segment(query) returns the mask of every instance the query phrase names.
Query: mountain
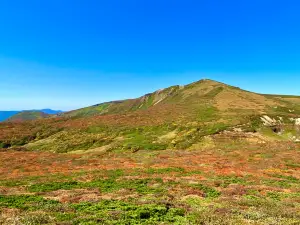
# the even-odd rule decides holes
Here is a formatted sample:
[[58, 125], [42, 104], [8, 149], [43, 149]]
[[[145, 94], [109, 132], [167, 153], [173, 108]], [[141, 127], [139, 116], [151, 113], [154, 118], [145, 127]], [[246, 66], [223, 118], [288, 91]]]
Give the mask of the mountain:
[[[210, 80], [203, 80], [184, 86], [174, 86], [145, 95], [139, 98], [120, 101], [115, 101], [103, 103], [62, 114], [66, 117], [85, 117], [97, 115], [109, 115], [122, 114], [141, 111], [144, 115], [154, 111], [160, 111], [160, 117], [164, 111], [169, 115], [175, 114], [178, 119], [178, 113], [185, 112], [184, 117], [196, 116], [200, 114], [210, 113], [226, 115], [238, 114], [239, 115], [272, 113], [287, 113], [290, 108], [296, 113], [300, 113], [300, 98], [296, 96], [264, 95], [250, 92], [218, 82]], [[213, 117], [214, 121], [217, 118]]]
[[[64, 112], [60, 110], [44, 109], [40, 109], [42, 110], [31, 110], [13, 111], [0, 111], [0, 122], [10, 119], [10, 120], [14, 120], [15, 117], [12, 116], [16, 116], [16, 118], [24, 118], [26, 119], [27, 117], [32, 119], [43, 118], [47, 116], [43, 115], [45, 116], [40, 116], [43, 114], [35, 113], [27, 113], [30, 112], [41, 112], [45, 114], [54, 115], [60, 114]], [[31, 116], [29, 115], [26, 116], [26, 114], [31, 114]], [[20, 114], [21, 112], [21, 115], [17, 115], [15, 114]], [[36, 116], [33, 116], [33, 114], [36, 114]]]
[[245, 135], [249, 132], [256, 133], [255, 139], [288, 141], [300, 139], [298, 122], [300, 126], [300, 97], [296, 96], [267, 95], [250, 92], [235, 87], [211, 80], [202, 80], [183, 86], [174, 86], [147, 94], [139, 98], [103, 103], [50, 117], [40, 114], [32, 116], [23, 113], [17, 117], [17, 121], [45, 117], [41, 120], [26, 121], [21, 123], [0, 124], [0, 142], [5, 146], [14, 146], [21, 145], [31, 150], [38, 150], [58, 152], [83, 151], [97, 149], [108, 150], [137, 151], [142, 149], [147, 150], [180, 149], [192, 149], [202, 145], [206, 137], [219, 134], [226, 131], [231, 132], [237, 132], [237, 136]]
[[47, 114], [41, 111], [23, 111], [14, 115], [7, 119], [7, 121], [13, 122], [22, 121], [34, 120], [44, 118], [46, 118], [50, 116], [50, 114]]

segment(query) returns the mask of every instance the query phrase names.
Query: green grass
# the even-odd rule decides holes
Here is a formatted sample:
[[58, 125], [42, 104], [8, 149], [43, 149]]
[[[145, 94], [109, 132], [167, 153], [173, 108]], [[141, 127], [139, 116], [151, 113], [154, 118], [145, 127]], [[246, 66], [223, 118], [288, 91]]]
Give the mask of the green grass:
[[224, 87], [220, 86], [222, 87], [219, 87], [215, 88], [203, 96], [206, 98], [211, 99], [215, 97], [224, 90]]
[[182, 173], [186, 171], [182, 168], [149, 168], [146, 172], [149, 174], [166, 174], [175, 172], [176, 173]]
[[217, 198], [222, 194], [214, 188], [201, 184], [194, 184], [189, 186], [199, 189], [204, 192], [204, 197], [209, 198]]
[[0, 149], [3, 148], [8, 148], [12, 145], [9, 143], [5, 143], [7, 142], [0, 141]]
[[266, 179], [262, 181], [262, 183], [271, 187], [287, 188], [291, 188], [292, 187], [291, 182], [290, 182], [286, 180], [276, 180], [270, 179]]
[[57, 133], [45, 139], [34, 142], [25, 146], [31, 150], [46, 151], [50, 151], [60, 153], [64, 153], [72, 151], [81, 150], [87, 150], [93, 148], [101, 147], [102, 146], [107, 145], [113, 142], [114, 136], [112, 136], [108, 133], [97, 133], [82, 131], [66, 130]]
[[208, 106], [200, 108], [199, 113], [198, 120], [202, 122], [206, 122], [210, 121], [214, 119], [217, 119], [217, 115], [218, 111], [215, 107], [211, 106]]
[[300, 180], [295, 177], [291, 176], [287, 176], [279, 174], [274, 174], [271, 176], [278, 178], [280, 178], [289, 182], [295, 183], [299, 183], [300, 185]]
[[[297, 224], [300, 218], [294, 213], [298, 206], [291, 200], [300, 197], [296, 192], [287, 193], [280, 191], [268, 191], [264, 194], [254, 188], [256, 184], [264, 183], [271, 187], [288, 188], [287, 184], [294, 185], [299, 184], [296, 177], [277, 174], [272, 175], [276, 179], [262, 180], [252, 184], [254, 177], [250, 176], [219, 176], [201, 171], [187, 171], [179, 167], [168, 167], [166, 168], [149, 168], [128, 170], [101, 170], [88, 173], [81, 172], [71, 176], [35, 177], [12, 181], [0, 184], [9, 187], [25, 187], [34, 195], [22, 195], [0, 196], [0, 210], [10, 208], [19, 209], [18, 219], [25, 224], [158, 224], [183, 224], [187, 225], [194, 224], [246, 224], [250, 222], [254, 224], [268, 224], [275, 219], [280, 224]], [[123, 200], [112, 199], [108, 200], [94, 200], [61, 203], [57, 201], [49, 200], [41, 196], [53, 196], [53, 191], [68, 190], [72, 197], [72, 192], [99, 189], [99, 195], [118, 196]], [[222, 192], [231, 184], [238, 184], [245, 187], [249, 184], [255, 185], [245, 192], [236, 193], [234, 199]], [[200, 183], [187, 183], [184, 179], [188, 176], [199, 175], [209, 177]], [[81, 176], [95, 177], [92, 181], [82, 182]], [[163, 177], [176, 177], [179, 181], [162, 181]], [[127, 192], [128, 197], [122, 195]], [[133, 193], [135, 197], [131, 197]], [[0, 223], [4, 221], [0, 219]]]
[[49, 200], [44, 199], [43, 197], [30, 195], [18, 195], [20, 196], [14, 195], [6, 196], [0, 195], [0, 209], [1, 207], [10, 208], [14, 208], [31, 211], [36, 210], [42, 209], [46, 210], [52, 207], [56, 207], [57, 206], [61, 204], [57, 201]]
[[[146, 97], [146, 101], [141, 104], [143, 105], [137, 105], [136, 109], [135, 107], [134, 110], [143, 109], [144, 109], [144, 110], [149, 108], [149, 107], [153, 105], [154, 97], [153, 93], [152, 95], [151, 93], [150, 95]], [[140, 107], [141, 106], [143, 107]]]
[[75, 118], [86, 117], [101, 114], [108, 110], [111, 105], [111, 103], [103, 103], [101, 104], [84, 108], [69, 112], [64, 115], [67, 116]]
[[219, 176], [215, 178], [214, 181], [217, 181], [220, 185], [220, 186], [225, 188], [227, 187], [231, 184], [238, 184], [245, 185], [249, 183], [247, 180], [247, 178], [234, 176]]
[[[292, 114], [300, 114], [300, 109], [298, 105], [290, 104], [288, 102], [288, 106], [287, 107], [277, 106], [276, 108], [272, 108], [272, 111], [277, 114], [287, 115]], [[290, 111], [291, 109], [292, 111], [292, 112]]]
[[23, 180], [0, 180], [0, 186], [11, 187], [15, 187], [22, 186], [27, 184], [27, 182]]
[[259, 130], [260, 133], [265, 136], [271, 138], [275, 140], [288, 140], [285, 137], [276, 133], [269, 127], [261, 127]]
[[[20, 195], [20, 196], [0, 196], [0, 211], [2, 207], [9, 208], [14, 208], [27, 211], [28, 213], [22, 219], [23, 222], [31, 222], [35, 224], [46, 224], [53, 221], [62, 222], [72, 222], [72, 224], [97, 224], [101, 223], [110, 224], [156, 224], [161, 223], [176, 224], [180, 224], [180, 222], [185, 220], [185, 210], [181, 208], [177, 208], [167, 204], [146, 204], [140, 205], [128, 202], [112, 200], [106, 200], [93, 203], [91, 202], [84, 202], [76, 204], [71, 204], [63, 207], [61, 203], [51, 200], [47, 200], [41, 197], [37, 196]], [[37, 214], [29, 212], [41, 210], [49, 214], [41, 213]], [[62, 214], [61, 210], [66, 210], [66, 212]]]
[[60, 190], [67, 190], [87, 188], [98, 188], [103, 193], [108, 193], [122, 189], [135, 190], [137, 193], [144, 194], [161, 193], [165, 191], [161, 187], [153, 188], [149, 187], [150, 182], [154, 182], [159, 183], [163, 185], [162, 179], [148, 179], [126, 180], [116, 180], [111, 178], [111, 179], [96, 180], [89, 182], [79, 182], [75, 181], [65, 182], [55, 182], [38, 184], [34, 184], [28, 187], [28, 191], [37, 193], [48, 192]]
[[[60, 153], [64, 153], [72, 151], [92, 149], [108, 145], [111, 145], [112, 150], [117, 150], [117, 149], [137, 151], [140, 150], [164, 150], [168, 148], [169, 144], [169, 140], [161, 140], [160, 137], [177, 128], [171, 124], [165, 124], [160, 126], [147, 126], [135, 128], [131, 128], [121, 127], [115, 128], [103, 126], [93, 126], [89, 127], [84, 130], [67, 130], [61, 131], [49, 137], [42, 140], [38, 140], [25, 146], [30, 150], [51, 151]], [[28, 143], [27, 139], [22, 143]]]
[[226, 124], [222, 123], [214, 123], [214, 124], [198, 126], [196, 127], [180, 127], [178, 130], [180, 131], [178, 137], [174, 142], [173, 144], [173, 148], [178, 149], [187, 149], [191, 147], [194, 144], [201, 142], [203, 137], [221, 132], [229, 128], [230, 127]]
[[74, 204], [70, 206], [75, 209], [78, 214], [89, 215], [84, 219], [75, 219], [74, 223], [83, 222], [86, 220], [90, 224], [108, 223], [113, 224], [159, 224], [163, 223], [172, 224], [180, 224], [180, 222], [184, 221], [185, 212], [183, 209], [171, 207], [167, 205], [159, 205], [153, 204], [137, 205], [132, 203], [128, 203], [119, 201], [102, 201], [96, 204], [92, 203], [84, 203]]
[[299, 164], [297, 163], [286, 163], [286, 166], [292, 168], [300, 168], [300, 162]]

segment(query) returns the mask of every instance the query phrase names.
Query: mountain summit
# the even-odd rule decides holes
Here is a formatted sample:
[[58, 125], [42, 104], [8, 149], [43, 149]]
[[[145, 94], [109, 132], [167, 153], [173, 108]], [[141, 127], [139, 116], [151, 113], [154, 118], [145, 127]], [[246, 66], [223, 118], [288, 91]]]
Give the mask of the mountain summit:
[[147, 94], [139, 98], [119, 101], [115, 101], [98, 104], [93, 106], [65, 113], [63, 116], [68, 117], [82, 117], [98, 115], [126, 114], [132, 112], [139, 112], [145, 114], [157, 111], [157, 116], [162, 116], [165, 111], [170, 115], [174, 114], [174, 120], [176, 116], [184, 114], [184, 117], [189, 117], [193, 114], [200, 115], [212, 110], [221, 115], [231, 115], [235, 114], [239, 115], [260, 114], [286, 113], [290, 109], [295, 110], [294, 112], [299, 111], [298, 102], [299, 97], [287, 96], [276, 96], [260, 94], [242, 90], [238, 88], [208, 79], [204, 79], [184, 86], [173, 86]]

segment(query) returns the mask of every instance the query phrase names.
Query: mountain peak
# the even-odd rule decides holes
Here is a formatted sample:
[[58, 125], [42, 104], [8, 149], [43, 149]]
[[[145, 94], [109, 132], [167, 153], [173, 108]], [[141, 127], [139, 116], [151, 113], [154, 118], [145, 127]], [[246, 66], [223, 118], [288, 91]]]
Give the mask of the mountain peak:
[[204, 79], [206, 78], [202, 79], [198, 81], [192, 83], [189, 85], [195, 84], [210, 85], [219, 85], [230, 86], [228, 85], [223, 83], [215, 80], [209, 79]]

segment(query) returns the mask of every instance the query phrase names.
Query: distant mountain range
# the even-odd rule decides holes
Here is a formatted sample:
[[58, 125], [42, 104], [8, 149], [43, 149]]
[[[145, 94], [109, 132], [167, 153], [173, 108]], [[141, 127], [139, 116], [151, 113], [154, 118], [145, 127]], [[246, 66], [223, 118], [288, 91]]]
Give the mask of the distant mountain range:
[[13, 111], [0, 111], [0, 122], [10, 119], [8, 120], [14, 120], [15, 117], [20, 118], [20, 116], [26, 118], [28, 114], [34, 115], [34, 113], [37, 116], [29, 117], [32, 119], [36, 119], [40, 117], [38, 115], [44, 115], [41, 117], [48, 117], [45, 115], [53, 115], [62, 113], [64, 111], [58, 110], [46, 109], [43, 109], [39, 110], [31, 110]]

